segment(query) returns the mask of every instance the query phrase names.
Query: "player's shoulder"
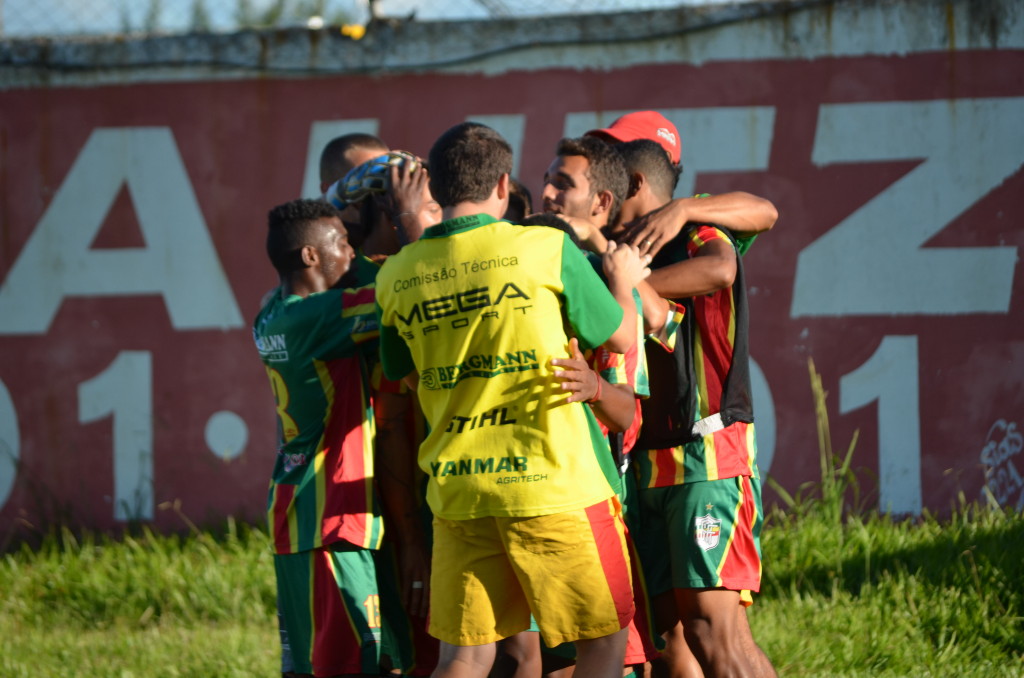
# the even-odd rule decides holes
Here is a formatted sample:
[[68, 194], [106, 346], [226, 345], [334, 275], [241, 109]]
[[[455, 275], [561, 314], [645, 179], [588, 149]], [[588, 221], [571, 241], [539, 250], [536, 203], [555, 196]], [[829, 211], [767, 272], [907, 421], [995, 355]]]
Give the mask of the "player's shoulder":
[[724, 244], [736, 248], [736, 239], [723, 227], [713, 224], [691, 224], [686, 227], [685, 233], [687, 248], [691, 253], [703, 247], [712, 243]]
[[327, 312], [332, 309], [340, 308], [344, 302], [344, 297], [349, 290], [340, 288], [326, 290], [311, 294], [305, 297], [288, 297], [282, 301], [282, 313], [294, 323], [316, 323]]
[[422, 246], [420, 241], [416, 241], [405, 245], [396, 253], [389, 256], [380, 266], [376, 272], [375, 283], [383, 289], [387, 286], [382, 282], [388, 279], [400, 274], [402, 270], [408, 267], [417, 257], [416, 253]]
[[350, 308], [373, 304], [376, 296], [376, 281], [357, 287], [341, 289], [341, 303], [344, 308]]

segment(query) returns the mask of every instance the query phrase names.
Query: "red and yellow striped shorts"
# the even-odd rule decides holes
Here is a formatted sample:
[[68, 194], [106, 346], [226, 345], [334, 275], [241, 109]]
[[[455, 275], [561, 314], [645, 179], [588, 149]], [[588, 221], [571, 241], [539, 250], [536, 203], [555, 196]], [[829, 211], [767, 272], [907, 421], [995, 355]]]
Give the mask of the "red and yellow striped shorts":
[[634, 613], [629, 561], [619, 502], [614, 497], [584, 509], [536, 517], [492, 517], [464, 520], [447, 520], [435, 516], [430, 602], [430, 634], [452, 645], [477, 645], [493, 642], [529, 628], [531, 611], [546, 644], [552, 646], [569, 641], [602, 637], [626, 628]]

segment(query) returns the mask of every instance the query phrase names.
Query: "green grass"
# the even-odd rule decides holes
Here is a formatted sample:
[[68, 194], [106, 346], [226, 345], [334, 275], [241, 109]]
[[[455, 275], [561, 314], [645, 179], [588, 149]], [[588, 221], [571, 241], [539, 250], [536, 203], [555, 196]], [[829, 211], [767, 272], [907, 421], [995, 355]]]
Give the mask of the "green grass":
[[926, 512], [922, 517], [898, 519], [866, 509], [859, 481], [850, 464], [858, 436], [855, 432], [842, 458], [834, 456], [823, 384], [811, 360], [808, 365], [818, 431], [821, 479], [791, 495], [769, 478], [785, 509], [777, 507], [770, 512], [763, 533], [764, 572], [762, 594], [749, 614], [756, 639], [773, 660], [781, 676], [870, 676], [1014, 678], [1024, 677], [1024, 515], [994, 506], [968, 505], [964, 500], [944, 519]]
[[47, 536], [36, 550], [24, 547], [0, 560], [0, 675], [6, 678], [59, 676], [168, 677], [226, 677], [273, 676], [278, 668], [278, 644], [276, 628], [273, 566], [265, 532], [229, 522], [221, 534], [197, 533], [187, 537], [156, 535], [147, 530], [116, 540], [90, 535], [79, 540], [67, 529]]
[[[749, 614], [754, 635], [784, 678], [836, 676], [1010, 678], [1024, 677], [1024, 515], [990, 506], [961, 505], [943, 518], [932, 515], [900, 520], [865, 509], [850, 462], [856, 435], [840, 460], [833, 455], [821, 380], [810, 364], [811, 384], [815, 395], [822, 480], [791, 495], [770, 480], [784, 507], [771, 510], [762, 537], [765, 566], [762, 592]], [[3, 678], [85, 676], [132, 678], [194, 677], [219, 678], [278, 675], [278, 659], [273, 566], [266, 532], [231, 522], [215, 533], [194, 529], [188, 537], [156, 535], [146, 529], [114, 539], [98, 536], [78, 538], [65, 529], [46, 536], [36, 548], [23, 547], [0, 558], [0, 674]]]
[[773, 511], [763, 538], [765, 557], [763, 593], [750, 613], [756, 639], [773, 659], [781, 676], [974, 676], [987, 678], [1024, 676], [1024, 516], [999, 510], [964, 507], [945, 521], [929, 516], [916, 520], [897, 521], [874, 513], [848, 516], [838, 525], [813, 507], [796, 514]]
[[[793, 508], [771, 512], [764, 535], [765, 578], [763, 591], [750, 613], [754, 634], [784, 676], [974, 676], [981, 678], [1024, 676], [1024, 516], [1000, 510], [965, 506], [942, 521], [934, 516], [898, 521], [873, 513], [836, 518], [818, 499], [803, 499]], [[220, 534], [198, 533], [185, 537], [156, 535], [144, 530], [136, 536], [75, 538], [68, 530], [51, 535], [36, 549], [24, 547], [0, 560], [0, 675], [7, 677], [90, 675], [130, 678], [275, 676], [278, 664], [272, 564], [266, 535], [261, 529], [230, 525]]]

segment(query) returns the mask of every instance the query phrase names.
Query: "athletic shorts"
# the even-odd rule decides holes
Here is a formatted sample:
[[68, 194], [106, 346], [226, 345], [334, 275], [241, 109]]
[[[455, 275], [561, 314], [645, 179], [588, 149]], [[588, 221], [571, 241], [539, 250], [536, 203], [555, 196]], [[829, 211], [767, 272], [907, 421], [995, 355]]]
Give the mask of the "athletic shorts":
[[642, 664], [656, 657], [664, 646], [664, 641], [654, 632], [653, 615], [648, 594], [648, 588], [637, 545], [640, 533], [645, 529], [640, 503], [642, 494], [637, 485], [636, 474], [629, 470], [621, 476], [617, 494], [622, 502], [624, 518], [627, 528], [627, 544], [629, 549], [634, 593], [635, 615], [629, 626], [625, 665]]
[[746, 589], [755, 592], [759, 590], [761, 574], [759, 534], [763, 518], [759, 499], [750, 477], [741, 477], [646, 489], [641, 492], [641, 504], [645, 528], [638, 545], [649, 594], [656, 596], [675, 588], [722, 588], [739, 591]]
[[[654, 634], [649, 601], [637, 551], [627, 530], [627, 546], [629, 550], [634, 596], [635, 613], [627, 627], [627, 641], [624, 660], [624, 666], [646, 663], [657, 657], [664, 648], [664, 641]], [[566, 659], [576, 659], [575, 643], [565, 643], [551, 648], [542, 642], [542, 652]], [[531, 631], [537, 631], [536, 622], [531, 618]]]
[[[628, 626], [624, 665], [642, 664], [655, 658], [664, 647], [664, 642], [653, 630], [652, 612], [642, 569], [633, 535], [642, 528], [642, 517], [640, 513], [640, 491], [636, 484], [636, 476], [630, 470], [611, 483], [621, 503], [624, 521], [626, 525], [626, 539], [630, 562], [634, 598], [635, 614]], [[571, 643], [564, 643], [555, 647], [549, 647], [542, 643], [542, 651], [566, 659], [576, 659], [575, 646]], [[538, 631], [535, 621], [529, 630]]]
[[292, 554], [274, 555], [280, 610], [286, 628], [293, 669], [296, 673], [318, 676], [334, 676], [340, 674], [379, 674], [381, 647], [381, 618], [377, 582], [372, 551], [339, 542], [328, 547]]
[[452, 645], [478, 645], [494, 642], [530, 628], [532, 612], [545, 643], [551, 647], [567, 641], [604, 637], [625, 628], [634, 614], [629, 562], [619, 502], [613, 497], [587, 508], [544, 516], [520, 518], [494, 517], [455, 521], [435, 517], [430, 599], [430, 634]]

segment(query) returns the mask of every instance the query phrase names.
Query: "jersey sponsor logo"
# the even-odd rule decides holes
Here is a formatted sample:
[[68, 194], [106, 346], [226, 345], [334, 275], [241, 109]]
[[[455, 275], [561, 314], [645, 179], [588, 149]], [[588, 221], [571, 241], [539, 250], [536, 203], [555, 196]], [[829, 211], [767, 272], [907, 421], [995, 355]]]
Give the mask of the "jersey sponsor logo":
[[431, 475], [436, 478], [454, 475], [469, 475], [516, 472], [524, 472], [528, 470], [527, 457], [506, 457], [487, 457], [464, 459], [430, 463]]
[[696, 533], [695, 538], [696, 543], [705, 551], [711, 550], [718, 546], [720, 540], [721, 530], [721, 520], [713, 518], [710, 514], [695, 518]]
[[492, 258], [480, 260], [475, 260], [464, 262], [459, 262], [466, 274], [479, 272], [497, 268], [501, 268], [514, 266], [518, 266], [519, 262], [516, 256], [498, 256]]
[[284, 334], [266, 335], [262, 336], [254, 334], [254, 338], [256, 346], [264, 362], [286, 362], [288, 359], [288, 353], [286, 345], [286, 337]]
[[458, 364], [426, 368], [421, 371], [420, 379], [425, 388], [432, 390], [451, 389], [464, 379], [473, 377], [492, 378], [501, 374], [540, 369], [536, 354], [536, 349], [496, 354], [480, 354], [472, 356]]
[[492, 409], [480, 414], [470, 417], [458, 415], [453, 415], [450, 420], [445, 432], [458, 434], [468, 430], [491, 426], [501, 426], [515, 424], [517, 420], [509, 416], [507, 407]]
[[512, 476], [506, 476], [498, 478], [496, 482], [498, 484], [511, 484], [523, 482], [536, 482], [543, 481], [548, 479], [548, 474], [530, 474], [532, 475]]
[[[423, 335], [441, 328], [437, 321], [444, 318], [453, 318], [449, 322], [455, 330], [469, 325], [468, 314], [476, 312], [484, 318], [498, 320], [501, 314], [493, 308], [504, 302], [512, 303], [512, 310], [526, 313], [531, 304], [514, 305], [516, 300], [529, 301], [530, 297], [514, 283], [508, 281], [495, 294], [488, 285], [424, 300], [413, 305], [410, 310], [404, 312], [396, 311], [396, 318], [408, 328], [421, 324]], [[413, 332], [399, 329], [406, 339], [413, 339]]]
[[375, 317], [370, 316], [359, 316], [354, 321], [351, 330], [351, 335], [358, 335], [378, 331], [379, 328]]
[[308, 459], [306, 453], [291, 453], [279, 452], [282, 456], [283, 470], [285, 473], [289, 473], [297, 468], [307, 466], [308, 464]]

